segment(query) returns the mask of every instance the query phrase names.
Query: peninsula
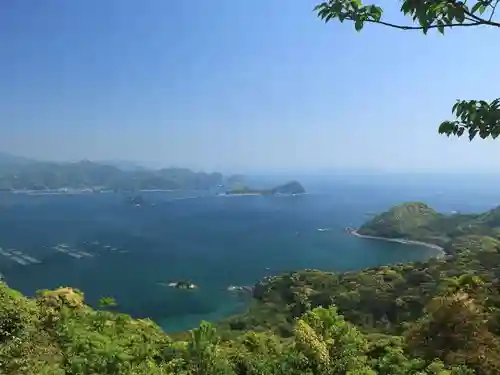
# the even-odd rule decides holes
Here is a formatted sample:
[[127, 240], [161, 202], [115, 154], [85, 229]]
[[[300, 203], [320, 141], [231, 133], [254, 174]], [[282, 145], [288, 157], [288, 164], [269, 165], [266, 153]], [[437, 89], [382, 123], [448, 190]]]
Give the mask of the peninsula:
[[348, 232], [358, 237], [390, 241], [413, 245], [420, 245], [430, 247], [448, 254], [455, 253], [458, 248], [462, 249], [464, 243], [474, 243], [480, 238], [480, 243], [489, 247], [500, 244], [497, 238], [500, 232], [500, 227], [496, 226], [500, 219], [500, 206], [485, 213], [479, 214], [464, 214], [452, 213], [447, 215], [436, 211], [424, 203], [420, 202], [407, 202], [393, 207], [387, 211], [377, 215], [365, 223], [358, 229], [346, 228]]
[[261, 196], [280, 195], [294, 195], [303, 194], [306, 192], [304, 187], [297, 181], [292, 181], [285, 184], [277, 186], [271, 189], [258, 189], [246, 187], [230, 190], [226, 192], [226, 195], [257, 195]]

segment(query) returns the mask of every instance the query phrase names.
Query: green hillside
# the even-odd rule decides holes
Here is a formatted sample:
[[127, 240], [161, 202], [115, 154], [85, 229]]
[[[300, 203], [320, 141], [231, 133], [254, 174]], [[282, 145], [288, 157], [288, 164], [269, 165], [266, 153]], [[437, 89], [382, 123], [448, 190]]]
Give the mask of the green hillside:
[[471, 235], [485, 235], [495, 237], [500, 231], [500, 206], [481, 214], [457, 214], [445, 215], [437, 212], [425, 204], [418, 202], [409, 202], [394, 207], [389, 210], [378, 215], [361, 226], [358, 231], [359, 234], [392, 238], [402, 238], [427, 242], [439, 245], [451, 250], [451, 244], [457, 237]]
[[440, 216], [437, 212], [425, 204], [418, 202], [409, 202], [393, 207], [388, 211], [376, 216], [371, 220], [360, 227], [358, 231], [361, 234], [396, 238], [401, 237], [407, 238], [412, 237], [418, 232], [419, 235], [430, 235], [435, 233], [431, 228], [432, 224], [439, 220]]

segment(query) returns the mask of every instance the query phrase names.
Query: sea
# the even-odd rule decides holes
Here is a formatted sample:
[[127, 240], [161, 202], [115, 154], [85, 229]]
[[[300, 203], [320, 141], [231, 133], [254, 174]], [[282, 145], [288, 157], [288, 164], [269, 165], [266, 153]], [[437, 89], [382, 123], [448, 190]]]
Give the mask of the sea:
[[[75, 287], [84, 292], [87, 303], [96, 306], [100, 297], [114, 297], [119, 311], [138, 317], [146, 317], [155, 321], [167, 332], [180, 332], [196, 327], [203, 320], [216, 322], [244, 310], [248, 303], [248, 296], [227, 290], [231, 286], [250, 286], [267, 276], [306, 268], [339, 272], [381, 265], [424, 260], [437, 254], [434, 249], [360, 238], [345, 233], [345, 227], [357, 227], [377, 213], [404, 201], [424, 201], [442, 213], [463, 212], [481, 212], [500, 204], [500, 191], [492, 181], [472, 184], [470, 179], [444, 178], [435, 175], [433, 180], [413, 177], [349, 176], [334, 178], [307, 176], [302, 181], [309, 193], [298, 196], [219, 196], [197, 192], [141, 192], [144, 202], [141, 206], [133, 205], [123, 194], [109, 193], [79, 194], [0, 194], [0, 272], [9, 286], [31, 296], [39, 290], [67, 286]], [[178, 290], [167, 285], [180, 280], [190, 281], [199, 287], [193, 290]]]

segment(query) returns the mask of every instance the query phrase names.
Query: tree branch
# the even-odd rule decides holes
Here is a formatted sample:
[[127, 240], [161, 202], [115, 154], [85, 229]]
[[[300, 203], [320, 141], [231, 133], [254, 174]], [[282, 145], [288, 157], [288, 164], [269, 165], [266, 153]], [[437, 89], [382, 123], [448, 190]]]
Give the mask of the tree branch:
[[[394, 24], [379, 20], [379, 21], [375, 20], [367, 19], [363, 21], [365, 22], [379, 24], [390, 27], [402, 30], [421, 30], [425, 29], [421, 26], [412, 26], [400, 25]], [[460, 27], [473, 26], [477, 26], [482, 23], [478, 21], [474, 21], [470, 23], [465, 23], [445, 24], [440, 26], [445, 28]], [[434, 29], [439, 27], [440, 25], [431, 25], [425, 28], [427, 29]], [[348, 20], [354, 21], [354, 19], [350, 17], [347, 17]]]
[[[492, 21], [491, 20], [495, 11], [495, 8], [493, 8], [492, 12], [490, 15], [490, 19], [488, 20], [477, 16], [466, 9], [464, 7], [464, 13], [472, 19], [478, 22], [478, 24], [483, 25], [487, 25], [491, 26], [500, 27], [500, 23]], [[497, 1], [495, 7], [497, 6], [498, 0]]]
[[496, 8], [500, 0], [496, 0], [496, 1], [494, 5], [490, 5], [492, 6], [492, 10], [489, 18], [488, 21], [491, 21], [493, 17], [496, 10]]

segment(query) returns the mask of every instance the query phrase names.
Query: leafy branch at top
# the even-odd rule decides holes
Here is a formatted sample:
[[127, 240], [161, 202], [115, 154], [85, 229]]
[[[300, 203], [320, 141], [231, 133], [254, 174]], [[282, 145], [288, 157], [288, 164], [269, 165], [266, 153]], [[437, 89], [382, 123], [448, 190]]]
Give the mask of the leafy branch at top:
[[470, 9], [466, 2], [450, 0], [407, 0], [402, 3], [401, 12], [405, 15], [411, 17], [413, 22], [418, 22], [418, 25], [403, 25], [383, 20], [383, 9], [373, 4], [364, 6], [360, 0], [328, 0], [316, 6], [315, 10], [320, 18], [327, 22], [333, 19], [337, 19], [341, 22], [348, 20], [355, 22], [355, 30], [360, 31], [366, 23], [373, 23], [403, 30], [420, 30], [426, 33], [430, 29], [438, 29], [442, 34], [446, 28], [485, 25], [500, 27], [500, 23], [493, 20], [498, 0], [479, 0]]
[[[401, 30], [420, 30], [425, 34], [431, 29], [436, 29], [443, 34], [446, 29], [461, 27], [480, 26], [480, 25], [500, 28], [500, 22], [494, 20], [496, 9], [500, 0], [479, 0], [472, 4], [466, 1], [446, 0], [403, 0], [400, 10], [404, 15], [412, 19], [413, 24], [400, 24], [386, 21], [383, 17], [383, 9], [375, 4], [365, 5], [359, 0], [326, 0], [314, 8], [320, 18], [326, 22], [337, 18], [341, 23], [346, 20], [354, 22], [356, 31], [360, 31], [367, 22]], [[470, 141], [478, 135], [483, 139], [488, 137], [497, 138], [500, 133], [500, 97], [489, 103], [483, 100], [459, 100], [453, 107], [452, 111], [457, 120], [442, 122], [438, 129], [440, 134], [452, 135], [460, 137], [467, 131]]]

